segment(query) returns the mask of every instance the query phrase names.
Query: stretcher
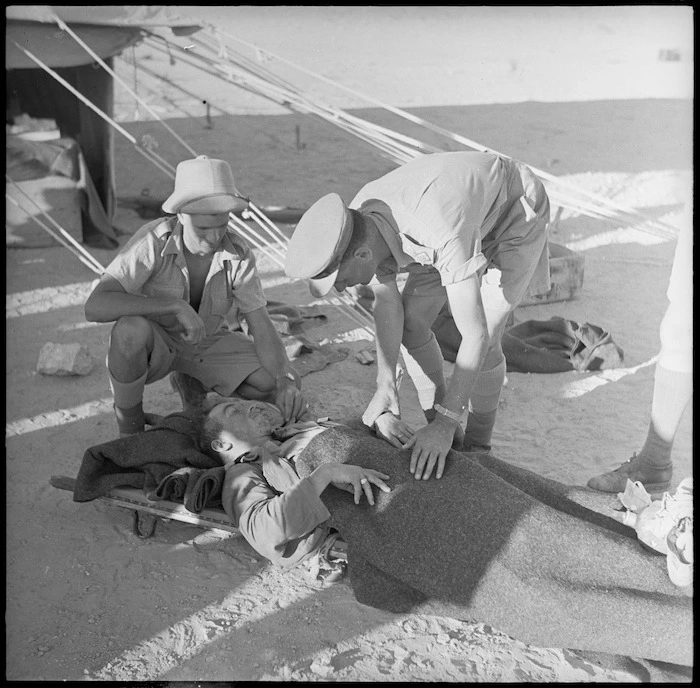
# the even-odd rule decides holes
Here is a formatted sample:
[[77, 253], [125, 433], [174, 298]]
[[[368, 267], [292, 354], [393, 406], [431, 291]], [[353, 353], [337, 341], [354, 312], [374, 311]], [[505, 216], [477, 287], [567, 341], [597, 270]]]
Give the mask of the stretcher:
[[[205, 508], [201, 513], [194, 513], [186, 509], [184, 505], [168, 500], [152, 501], [147, 498], [141, 489], [126, 487], [121, 487], [112, 489], [97, 499], [111, 505], [124, 508], [133, 512], [133, 526], [134, 532], [138, 537], [145, 539], [154, 535], [159, 519], [180, 521], [206, 528], [213, 528], [235, 533], [239, 532], [223, 509]], [[50, 483], [53, 487], [72, 492], [75, 486], [75, 479], [65, 476], [51, 476]]]
[[[154, 535], [159, 520], [174, 520], [198, 526], [203, 528], [216, 529], [234, 533], [239, 532], [223, 509], [217, 508], [206, 508], [198, 513], [191, 512], [182, 504], [167, 500], [152, 501], [148, 499], [141, 489], [128, 487], [121, 487], [112, 489], [96, 499], [111, 505], [127, 509], [133, 512], [133, 531], [140, 539], [147, 539]], [[347, 561], [347, 543], [339, 538], [334, 541], [325, 554], [325, 558], [331, 561]], [[50, 483], [53, 487], [73, 493], [76, 480], [66, 476], [51, 476]]]

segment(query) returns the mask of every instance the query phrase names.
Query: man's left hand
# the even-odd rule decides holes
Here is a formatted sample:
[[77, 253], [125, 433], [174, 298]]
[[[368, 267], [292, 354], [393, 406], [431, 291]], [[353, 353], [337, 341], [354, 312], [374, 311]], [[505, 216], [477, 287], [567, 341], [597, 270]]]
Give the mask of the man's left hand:
[[308, 406], [301, 391], [297, 386], [296, 381], [290, 379], [285, 376], [276, 379], [276, 386], [275, 403], [282, 412], [284, 423], [293, 422], [300, 419], [308, 409]]
[[446, 456], [451, 448], [453, 440], [460, 427], [457, 422], [438, 414], [430, 424], [418, 430], [410, 441], [403, 445], [403, 449], [413, 449], [410, 461], [410, 471], [416, 479], [422, 479], [426, 480], [430, 478], [434, 468], [437, 466], [436, 475], [437, 480], [443, 476]]

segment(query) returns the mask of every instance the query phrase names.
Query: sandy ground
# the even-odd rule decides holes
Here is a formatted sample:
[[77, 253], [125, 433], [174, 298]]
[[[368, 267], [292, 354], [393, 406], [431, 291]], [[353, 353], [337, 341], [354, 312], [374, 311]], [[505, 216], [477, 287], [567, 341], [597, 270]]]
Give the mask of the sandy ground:
[[[160, 523], [154, 538], [143, 540], [133, 534], [131, 513], [99, 502], [79, 505], [48, 483], [52, 475], [75, 476], [85, 448], [116, 437], [103, 361], [110, 327], [85, 323], [81, 304], [95, 275], [63, 248], [7, 250], [6, 482], [7, 543], [6, 678], [15, 680], [210, 681], [237, 680], [519, 682], [615, 682], [641, 680], [642, 674], [580, 660], [564, 649], [530, 647], [487, 626], [438, 617], [389, 614], [357, 604], [347, 583], [319, 589], [300, 570], [284, 573], [268, 565], [238, 536], [169, 521]], [[351, 87], [405, 108], [429, 121], [677, 226], [689, 192], [692, 158], [692, 45], [690, 8], [571, 8], [565, 11], [476, 8], [213, 8], [200, 9], [231, 32]], [[576, 300], [518, 308], [516, 322], [558, 315], [606, 328], [625, 352], [624, 368], [602, 373], [541, 375], [509, 374], [494, 438], [494, 455], [552, 478], [577, 485], [625, 460], [643, 443], [650, 407], [658, 333], [675, 244], [632, 228], [613, 228], [580, 216], [565, 215], [553, 238], [585, 256], [585, 280]], [[259, 204], [305, 208], [322, 194], [335, 190], [348, 200], [362, 184], [393, 167], [374, 151], [300, 115], [283, 115], [253, 97], [206, 82], [199, 85], [230, 114], [213, 116], [213, 129], [205, 128], [203, 105], [165, 88], [170, 104], [161, 105], [171, 127], [198, 152], [231, 160], [240, 188]], [[328, 323], [307, 333], [348, 351], [347, 359], [303, 378], [314, 413], [340, 418], [360, 414], [371, 396], [375, 367], [360, 365], [353, 353], [373, 344], [353, 335], [354, 324], [328, 304]], [[165, 198], [170, 182], [122, 140], [116, 140], [118, 196]], [[39, 350], [46, 341], [85, 343], [97, 362], [87, 377], [47, 377], [35, 373]], [[154, 135], [162, 155], [175, 163], [185, 155], [149, 117], [133, 122], [134, 108], [118, 90], [118, 117], [135, 136]], [[302, 285], [287, 283], [278, 265], [261, 255], [259, 263], [269, 298], [299, 305], [314, 303]], [[682, 420], [674, 450], [674, 485], [692, 471], [692, 417], [690, 409]], [[179, 410], [179, 399], [164, 380], [147, 388], [146, 409], [160, 414]], [[115, 220], [127, 238], [144, 220], [122, 204]], [[402, 402], [408, 419], [421, 422], [412, 385], [403, 385]], [[356, 113], [393, 127], [392, 117], [371, 106]], [[679, 49], [680, 61], [658, 61], [659, 50]], [[113, 253], [90, 249], [106, 265]], [[198, 83], [183, 70], [181, 78], [191, 89]], [[185, 118], [178, 108], [190, 107], [197, 117]]]

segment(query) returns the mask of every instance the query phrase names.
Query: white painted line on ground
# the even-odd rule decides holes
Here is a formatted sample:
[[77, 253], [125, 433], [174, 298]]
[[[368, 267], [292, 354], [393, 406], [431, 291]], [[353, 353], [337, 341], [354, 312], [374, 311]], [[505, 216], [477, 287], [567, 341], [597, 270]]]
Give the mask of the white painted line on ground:
[[70, 423], [106, 413], [112, 413], [113, 402], [111, 397], [85, 403], [71, 408], [40, 414], [31, 418], [25, 418], [14, 421], [6, 425], [6, 438]]
[[654, 364], [658, 359], [658, 354], [647, 361], [640, 364], [634, 367], [626, 368], [620, 368], [604, 370], [587, 378], [577, 380], [572, 383], [564, 385], [561, 390], [561, 397], [567, 399], [578, 397], [583, 395], [597, 388], [610, 382], [614, 382], [624, 377], [635, 373], [639, 370]]
[[93, 288], [95, 281], [82, 282], [10, 294], [6, 295], [6, 318], [8, 319], [25, 315], [47, 312], [51, 310], [84, 304]]

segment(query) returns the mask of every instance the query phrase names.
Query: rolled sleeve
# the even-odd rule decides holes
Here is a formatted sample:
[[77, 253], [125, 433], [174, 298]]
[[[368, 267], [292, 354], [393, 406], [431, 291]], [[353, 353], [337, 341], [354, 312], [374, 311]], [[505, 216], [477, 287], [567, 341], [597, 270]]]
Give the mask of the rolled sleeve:
[[435, 266], [440, 273], [442, 286], [445, 286], [463, 281], [482, 270], [487, 264], [487, 259], [481, 250], [481, 240], [477, 231], [455, 236], [437, 251]]
[[325, 538], [328, 530], [320, 526], [330, 518], [330, 514], [308, 479], [303, 479], [279, 495], [264, 479], [261, 466], [257, 463], [233, 464], [227, 468], [222, 495], [223, 508], [249, 544], [260, 554], [276, 564], [288, 566], [295, 565], [316, 551]]
[[127, 293], [140, 293], [144, 285], [156, 270], [160, 251], [159, 240], [152, 230], [153, 224], [143, 227], [131, 238], [120, 252], [110, 263], [104, 271], [120, 283]]

